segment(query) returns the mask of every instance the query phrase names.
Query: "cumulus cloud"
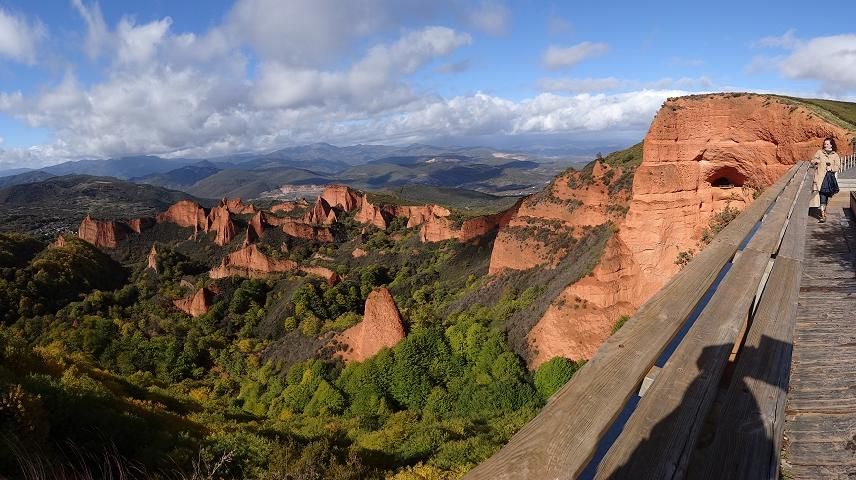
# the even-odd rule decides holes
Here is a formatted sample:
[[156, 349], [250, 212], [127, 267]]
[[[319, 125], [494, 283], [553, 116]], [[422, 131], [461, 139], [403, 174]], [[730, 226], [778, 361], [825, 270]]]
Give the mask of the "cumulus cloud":
[[572, 67], [588, 58], [604, 55], [608, 50], [608, 45], [605, 43], [595, 43], [586, 41], [569, 47], [562, 47], [554, 45], [549, 46], [545, 52], [542, 60], [544, 65], [549, 69], [554, 70]]
[[471, 24], [480, 30], [492, 35], [503, 35], [507, 32], [511, 17], [511, 11], [506, 5], [493, 1], [482, 1], [478, 8], [471, 11], [469, 17]]
[[[566, 95], [571, 91], [542, 93], [527, 99], [512, 99], [481, 92], [448, 98], [419, 88], [413, 80], [425, 72], [459, 70], [469, 62], [450, 63], [449, 57], [473, 41], [469, 34], [440, 25], [402, 31], [389, 15], [405, 17], [412, 12], [371, 14], [360, 9], [380, 5], [381, 0], [361, 2], [267, 2], [263, 0], [239, 0], [221, 23], [200, 34], [177, 32], [169, 17], [140, 24], [127, 16], [109, 26], [104, 23], [97, 3], [73, 2], [87, 27], [87, 41], [81, 46], [87, 55], [104, 59], [104, 76], [94, 81], [81, 81], [71, 69], [51, 85], [42, 85], [31, 93], [0, 90], [0, 110], [30, 126], [49, 130], [53, 141], [32, 147], [0, 149], [0, 163], [36, 167], [71, 159], [122, 156], [132, 154], [197, 157], [273, 149], [288, 145], [322, 141], [337, 143], [396, 143], [439, 140], [450, 137], [471, 139], [550, 134], [569, 136], [628, 129], [642, 133], [665, 98], [682, 93], [672, 89], [643, 89], [627, 93]], [[302, 19], [334, 31], [347, 16], [363, 26], [346, 26], [346, 33], [334, 33], [327, 45], [310, 45], [314, 30], [297, 42], [297, 33], [262, 25], [257, 33], [243, 31], [239, 23], [266, 13], [260, 7], [271, 6], [270, 17], [280, 15], [280, 5], [306, 7]], [[580, 44], [583, 58], [605, 48], [595, 44]], [[335, 7], [347, 12], [331, 21], [319, 13]], [[310, 50], [298, 52], [296, 46], [306, 46]]]
[[18, 15], [6, 10], [0, 4], [0, 58], [5, 57], [22, 63], [31, 64], [36, 63], [36, 52], [39, 43], [47, 37], [47, 28], [39, 21], [30, 21], [22, 15]]
[[784, 49], [790, 52], [784, 55], [771, 56], [757, 55], [746, 68], [747, 72], [754, 73], [770, 70], [777, 70], [787, 78], [819, 81], [822, 92], [840, 94], [856, 91], [856, 34], [846, 34], [817, 37], [806, 40], [801, 40], [795, 36], [795, 32], [792, 28], [780, 37], [766, 37], [757, 42], [759, 46]]

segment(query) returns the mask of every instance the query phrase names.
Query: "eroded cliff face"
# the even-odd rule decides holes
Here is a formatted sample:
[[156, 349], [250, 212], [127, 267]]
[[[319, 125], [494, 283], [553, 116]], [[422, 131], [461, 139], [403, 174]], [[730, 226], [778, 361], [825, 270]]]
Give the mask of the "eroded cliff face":
[[343, 185], [328, 185], [323, 191], [321, 196], [330, 206], [340, 208], [346, 212], [350, 212], [356, 210], [361, 207], [363, 199], [364, 198], [362, 193], [347, 186]]
[[147, 264], [146, 269], [150, 269], [157, 273], [158, 273], [157, 264], [158, 256], [158, 252], [155, 244], [153, 244], [147, 257]]
[[126, 223], [117, 221], [108, 221], [94, 220], [88, 214], [80, 224], [78, 232], [78, 237], [100, 248], [113, 249], [117, 247], [118, 242], [126, 238], [132, 230]]
[[[535, 366], [557, 355], [575, 359], [591, 357], [621, 315], [630, 315], [663, 286], [681, 267], [675, 263], [679, 253], [698, 249], [700, 240], [713, 215], [727, 206], [741, 210], [752, 201], [756, 192], [772, 183], [797, 161], [809, 159], [827, 135], [836, 137], [843, 153], [849, 153], [849, 141], [853, 134], [824, 120], [809, 110], [766, 96], [722, 94], [672, 99], [666, 102], [656, 116], [644, 140], [643, 161], [634, 175], [632, 192], [626, 217], [618, 222], [618, 232], [611, 238], [599, 263], [592, 274], [569, 286], [551, 305], [528, 336], [535, 355], [530, 364]], [[498, 271], [500, 267], [526, 266], [526, 262], [514, 260], [515, 247], [512, 242], [504, 242], [492, 258], [491, 271]], [[551, 219], [556, 218], [555, 210], [521, 209], [520, 215]], [[610, 198], [596, 195], [580, 201], [606, 205], [605, 215], [609, 218]], [[602, 219], [597, 212], [590, 212], [586, 220], [594, 223]]]
[[[497, 236], [491, 256], [489, 274], [498, 273], [505, 269], [524, 270], [538, 266], [555, 267], [565, 255], [571, 239], [580, 237], [584, 229], [610, 222], [617, 223], [623, 218], [630, 200], [629, 180], [632, 176], [635, 163], [631, 158], [624, 167], [620, 163], [614, 167], [597, 160], [588, 170], [579, 171], [569, 170], [558, 176], [544, 191], [523, 200], [516, 212], [507, 219]], [[627, 155], [635, 155], [631, 148]]]
[[169, 207], [167, 211], [157, 215], [156, 220], [159, 223], [167, 222], [174, 223], [179, 226], [194, 228], [194, 231], [207, 231], [207, 220], [205, 211], [198, 203], [188, 200], [182, 200]]
[[336, 336], [335, 341], [345, 347], [340, 354], [345, 361], [363, 361], [373, 356], [385, 347], [392, 348], [405, 337], [405, 332], [398, 309], [392, 296], [386, 288], [380, 287], [369, 294], [366, 300], [363, 321]]

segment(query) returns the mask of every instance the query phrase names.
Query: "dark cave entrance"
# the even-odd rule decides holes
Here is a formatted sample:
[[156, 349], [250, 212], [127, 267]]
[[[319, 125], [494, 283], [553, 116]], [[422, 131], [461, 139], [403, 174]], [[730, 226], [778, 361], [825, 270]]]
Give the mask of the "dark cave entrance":
[[746, 175], [735, 168], [728, 166], [724, 166], [711, 171], [707, 176], [706, 181], [715, 187], [724, 188], [742, 187], [747, 179]]

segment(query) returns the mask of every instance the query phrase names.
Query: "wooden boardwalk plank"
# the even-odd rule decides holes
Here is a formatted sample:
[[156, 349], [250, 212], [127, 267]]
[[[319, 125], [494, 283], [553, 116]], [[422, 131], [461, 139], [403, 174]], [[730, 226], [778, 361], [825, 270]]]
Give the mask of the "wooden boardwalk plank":
[[786, 406], [787, 419], [784, 437], [782, 472], [788, 478], [853, 478], [856, 474], [856, 320], [856, 273], [848, 239], [853, 237], [853, 227], [841, 209], [831, 209], [829, 221], [823, 225], [810, 218], [808, 223], [804, 265], [794, 337], [794, 350], [789, 391]]
[[776, 260], [737, 363], [712, 440], [708, 438], [697, 447], [689, 471], [689, 478], [710, 479], [777, 479], [782, 435], [785, 423], [784, 408], [787, 391], [801, 269], [801, 261], [781, 256]]

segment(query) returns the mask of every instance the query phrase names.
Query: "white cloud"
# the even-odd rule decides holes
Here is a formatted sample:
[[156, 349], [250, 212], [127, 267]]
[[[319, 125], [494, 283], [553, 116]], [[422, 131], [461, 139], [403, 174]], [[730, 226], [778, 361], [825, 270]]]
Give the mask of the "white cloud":
[[502, 35], [507, 33], [508, 28], [511, 17], [511, 11], [506, 5], [493, 1], [483, 0], [478, 8], [471, 11], [469, 17], [471, 24], [480, 30], [492, 35]]
[[87, 55], [92, 59], [96, 59], [109, 42], [110, 36], [106, 23], [101, 12], [99, 3], [96, 1], [89, 6], [84, 5], [81, 0], [72, 0], [72, 4], [82, 17], [87, 27], [87, 31], [84, 49]]
[[783, 55], [771, 56], [763, 55], [755, 56], [745, 69], [749, 74], [775, 70], [790, 79], [811, 80], [820, 82], [820, 90], [824, 93], [842, 94], [856, 92], [856, 33], [817, 37], [803, 41], [795, 36], [795, 30], [791, 29], [779, 37], [766, 37], [757, 42], [759, 46], [778, 48], [789, 51]]
[[790, 54], [782, 60], [778, 67], [787, 78], [798, 79], [817, 80], [821, 82], [822, 88], [827, 92], [843, 93], [856, 91], [856, 34], [844, 34], [840, 35], [814, 38], [805, 42], [798, 42]]
[[778, 48], [791, 49], [797, 46], [799, 42], [795, 35], [795, 29], [789, 29], [785, 34], [778, 36], [772, 36], [764, 37], [757, 42], [757, 46], [769, 48]]
[[543, 79], [538, 83], [541, 90], [549, 92], [584, 93], [599, 92], [617, 89], [627, 84], [627, 82], [614, 77], [606, 77], [602, 78], [553, 78]]
[[6, 10], [0, 4], [0, 58], [5, 57], [20, 62], [32, 65], [36, 63], [36, 51], [39, 43], [47, 37], [47, 28], [39, 21], [30, 21], [21, 15], [17, 15]]
[[2, 137], [0, 137], [0, 144], [1, 146], [4, 142], [6, 140]]
[[554, 45], [549, 46], [543, 56], [543, 63], [549, 69], [553, 70], [572, 67], [588, 58], [599, 56], [605, 54], [608, 50], [608, 45], [604, 43], [594, 43], [586, 41], [569, 47], [562, 47]]

